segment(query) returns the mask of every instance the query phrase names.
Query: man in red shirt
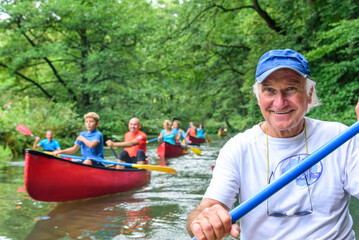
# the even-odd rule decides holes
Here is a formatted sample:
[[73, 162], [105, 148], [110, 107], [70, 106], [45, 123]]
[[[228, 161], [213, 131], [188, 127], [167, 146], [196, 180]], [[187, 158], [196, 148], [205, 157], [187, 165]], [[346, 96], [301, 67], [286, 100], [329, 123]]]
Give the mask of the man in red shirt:
[[[123, 162], [141, 164], [146, 164], [146, 144], [147, 138], [146, 134], [139, 130], [141, 126], [139, 119], [135, 118], [131, 118], [129, 122], [129, 131], [124, 136], [124, 142], [114, 142], [110, 140], [106, 141], [107, 146], [112, 147], [121, 147], [125, 149], [120, 153], [118, 162]], [[120, 169], [124, 166], [117, 165], [116, 168]]]

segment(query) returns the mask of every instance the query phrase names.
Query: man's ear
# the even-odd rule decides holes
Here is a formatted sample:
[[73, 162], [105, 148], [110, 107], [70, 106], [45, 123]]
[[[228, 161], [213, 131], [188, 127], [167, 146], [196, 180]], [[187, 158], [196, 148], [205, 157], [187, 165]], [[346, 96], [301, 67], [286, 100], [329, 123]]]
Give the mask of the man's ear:
[[312, 97], [314, 88], [313, 86], [310, 90], [309, 94], [309, 98], [308, 103], [312, 103]]
[[311, 87], [311, 90], [310, 90], [308, 98], [309, 98], [308, 101], [309, 104], [312, 103], [312, 96], [314, 87]]

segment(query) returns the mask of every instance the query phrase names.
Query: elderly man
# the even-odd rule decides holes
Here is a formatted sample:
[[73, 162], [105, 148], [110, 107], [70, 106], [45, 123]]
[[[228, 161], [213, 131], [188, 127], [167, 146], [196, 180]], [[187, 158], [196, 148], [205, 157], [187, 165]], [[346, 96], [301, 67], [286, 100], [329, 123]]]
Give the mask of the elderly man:
[[210, 184], [199, 206], [190, 213], [187, 222], [188, 232], [199, 240], [206, 239], [221, 239], [228, 234], [236, 238], [240, 236], [240, 240], [255, 239], [354, 239], [353, 222], [348, 209], [351, 196], [359, 197], [359, 139], [357, 135], [243, 217], [240, 221], [240, 226], [231, 223], [231, 218], [228, 212], [232, 208], [237, 199], [242, 203], [254, 195], [334, 137], [348, 127], [340, 123], [321, 121], [305, 117], [306, 113], [313, 107], [319, 104], [307, 61], [301, 54], [289, 49], [269, 51], [261, 57], [257, 66], [254, 90], [264, 121], [228, 141], [219, 154]]
[[[124, 142], [114, 142], [110, 140], [106, 141], [107, 146], [112, 147], [119, 147], [126, 148], [120, 153], [119, 160], [121, 162], [133, 163], [140, 164], [146, 164], [146, 144], [147, 138], [146, 134], [140, 131], [141, 126], [140, 122], [138, 118], [131, 118], [128, 125], [130, 131], [126, 133], [124, 137]], [[120, 169], [124, 166], [117, 165], [116, 168]]]

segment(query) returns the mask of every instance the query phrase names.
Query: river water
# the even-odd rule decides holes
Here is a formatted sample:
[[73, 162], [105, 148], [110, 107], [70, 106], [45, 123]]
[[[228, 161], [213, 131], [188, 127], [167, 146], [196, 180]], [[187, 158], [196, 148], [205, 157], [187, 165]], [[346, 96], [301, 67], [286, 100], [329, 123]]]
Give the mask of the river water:
[[[53, 203], [34, 201], [27, 194], [24, 188], [23, 177], [24, 162], [23, 157], [7, 164], [0, 169], [0, 240], [17, 239], [37, 240], [68, 239], [105, 239], [122, 240], [129, 239], [182, 240], [190, 239], [185, 228], [186, 219], [189, 212], [199, 203], [212, 175], [211, 167], [214, 163], [220, 149], [228, 139], [212, 136], [212, 143], [206, 143], [198, 148], [203, 151], [201, 155], [195, 155], [191, 151], [185, 156], [169, 159], [165, 161], [158, 158], [156, 153], [157, 143], [148, 143], [149, 164], [165, 164], [177, 170], [177, 175], [173, 175], [154, 171], [151, 172], [151, 182], [145, 187], [132, 191], [98, 198], [62, 203]], [[359, 200], [353, 198], [350, 208], [354, 221], [354, 227], [357, 239], [359, 239]], [[115, 160], [110, 150], [106, 150], [105, 157], [109, 160]], [[229, 237], [225, 239], [233, 239]]]

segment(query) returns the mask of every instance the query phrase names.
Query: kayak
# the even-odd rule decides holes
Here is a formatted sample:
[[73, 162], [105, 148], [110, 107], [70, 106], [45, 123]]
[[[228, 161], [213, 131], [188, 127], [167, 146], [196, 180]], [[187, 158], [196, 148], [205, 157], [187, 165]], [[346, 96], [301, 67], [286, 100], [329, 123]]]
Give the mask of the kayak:
[[189, 139], [191, 142], [191, 144], [198, 145], [206, 142], [206, 139], [204, 138], [200, 138], [194, 137], [190, 135], [189, 134]]
[[159, 157], [164, 158], [171, 158], [180, 156], [184, 155], [188, 153], [187, 149], [174, 145], [170, 144], [166, 142], [162, 142], [158, 147], [157, 149], [157, 153]]
[[54, 202], [59, 202], [70, 201], [94, 197], [123, 192], [142, 187], [149, 183], [151, 175], [149, 171], [142, 169], [133, 168], [117, 169], [113, 167], [104, 167], [87, 165], [77, 162], [71, 161], [34, 150], [27, 149], [25, 155], [24, 181], [27, 192], [32, 198], [39, 201]]

